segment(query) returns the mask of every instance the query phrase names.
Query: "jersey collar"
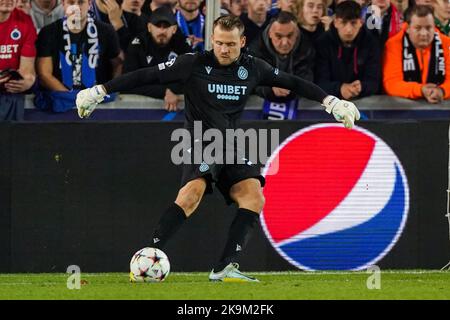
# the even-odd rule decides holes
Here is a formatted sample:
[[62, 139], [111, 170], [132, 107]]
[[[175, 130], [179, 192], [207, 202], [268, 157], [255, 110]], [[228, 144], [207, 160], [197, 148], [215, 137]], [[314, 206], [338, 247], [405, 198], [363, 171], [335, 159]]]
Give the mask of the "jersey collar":
[[207, 52], [209, 53], [209, 54], [212, 58], [214, 62], [215, 67], [222, 68], [232, 68], [235, 66], [240, 65], [244, 55], [242, 51], [241, 52], [239, 57], [232, 63], [226, 66], [221, 65], [214, 54], [213, 50], [211, 50]]

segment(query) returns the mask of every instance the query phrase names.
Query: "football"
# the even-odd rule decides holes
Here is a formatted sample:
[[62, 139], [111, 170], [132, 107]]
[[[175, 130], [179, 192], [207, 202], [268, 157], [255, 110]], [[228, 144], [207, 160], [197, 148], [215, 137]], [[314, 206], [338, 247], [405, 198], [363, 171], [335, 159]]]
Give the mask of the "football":
[[170, 265], [169, 260], [167, 256], [162, 250], [155, 248], [146, 247], [137, 251], [132, 257], [130, 263], [130, 282], [160, 282], [166, 279], [170, 271]]

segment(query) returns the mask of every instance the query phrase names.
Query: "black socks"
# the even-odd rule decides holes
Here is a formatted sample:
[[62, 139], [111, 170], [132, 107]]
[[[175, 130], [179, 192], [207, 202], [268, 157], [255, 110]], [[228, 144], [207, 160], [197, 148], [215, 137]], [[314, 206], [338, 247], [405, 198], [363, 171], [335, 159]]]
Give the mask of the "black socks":
[[223, 270], [225, 266], [232, 262], [236, 262], [239, 255], [246, 245], [251, 235], [252, 230], [259, 219], [259, 214], [250, 210], [242, 208], [238, 208], [236, 216], [231, 225], [229, 232], [229, 236], [226, 244], [221, 258], [218, 264], [214, 267], [214, 271], [217, 272]]
[[[236, 262], [239, 255], [244, 249], [251, 235], [253, 228], [258, 222], [259, 218], [259, 214], [250, 210], [242, 208], [239, 208], [235, 217], [230, 227], [228, 237], [223, 253], [219, 262], [214, 268], [215, 273], [222, 270], [231, 262]], [[187, 218], [184, 212], [184, 210], [175, 203], [174, 203], [168, 207], [161, 217], [153, 236], [151, 247], [163, 249], [172, 236], [175, 234]]]
[[181, 226], [187, 218], [185, 214], [183, 209], [175, 203], [174, 203], [168, 207], [161, 217], [153, 236], [151, 247], [162, 249], [166, 244], [168, 240], [172, 237]]

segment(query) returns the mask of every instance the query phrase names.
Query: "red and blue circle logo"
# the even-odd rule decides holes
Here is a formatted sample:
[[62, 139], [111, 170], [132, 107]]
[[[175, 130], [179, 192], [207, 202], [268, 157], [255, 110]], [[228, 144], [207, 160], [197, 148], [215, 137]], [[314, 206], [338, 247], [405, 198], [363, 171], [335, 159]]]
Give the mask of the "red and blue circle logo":
[[383, 258], [394, 246], [401, 234], [406, 223], [409, 207], [409, 189], [407, 179], [401, 163], [391, 148], [383, 141], [372, 133], [358, 126], [351, 130], [345, 129], [339, 124], [321, 124], [308, 127], [293, 134], [274, 152], [267, 163], [263, 173], [266, 179], [264, 190], [266, 202], [261, 218], [262, 225], [267, 237], [279, 254], [296, 267], [307, 270], [359, 270], [367, 268]]

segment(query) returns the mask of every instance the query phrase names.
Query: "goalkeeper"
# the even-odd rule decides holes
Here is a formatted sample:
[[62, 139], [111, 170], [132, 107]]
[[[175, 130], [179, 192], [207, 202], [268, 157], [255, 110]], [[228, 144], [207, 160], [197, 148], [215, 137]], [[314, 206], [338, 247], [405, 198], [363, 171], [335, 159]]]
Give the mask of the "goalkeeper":
[[[214, 21], [212, 40], [213, 50], [208, 52], [182, 55], [176, 59], [157, 66], [138, 70], [114, 79], [103, 85], [99, 85], [80, 91], [76, 100], [79, 117], [88, 118], [95, 108], [109, 93], [128, 90], [146, 84], [181, 82], [184, 87], [185, 101], [186, 129], [192, 129], [195, 121], [201, 121], [203, 129], [215, 128], [221, 130], [236, 128], [246, 102], [250, 94], [256, 86], [265, 86], [286, 88], [302, 96], [320, 103], [324, 106], [326, 112], [330, 113], [347, 128], [352, 128], [355, 120], [359, 120], [360, 115], [354, 104], [326, 94], [322, 89], [310, 82], [277, 70], [262, 60], [240, 52], [245, 45], [244, 27], [239, 18], [232, 16], [222, 16]], [[236, 215], [230, 227], [227, 241], [220, 259], [209, 275], [210, 281], [259, 281], [254, 278], [244, 274], [238, 268], [238, 259], [243, 250], [263, 208], [264, 200], [262, 191], [265, 181], [258, 168], [247, 161], [243, 164], [210, 164], [200, 163], [184, 164], [181, 185], [175, 201], [163, 213], [154, 232], [152, 247], [164, 248], [168, 241], [184, 222], [197, 208], [204, 194], [212, 192], [212, 186], [214, 182], [229, 204], [236, 203], [238, 208]]]

